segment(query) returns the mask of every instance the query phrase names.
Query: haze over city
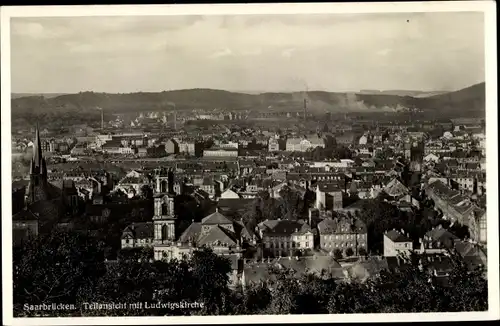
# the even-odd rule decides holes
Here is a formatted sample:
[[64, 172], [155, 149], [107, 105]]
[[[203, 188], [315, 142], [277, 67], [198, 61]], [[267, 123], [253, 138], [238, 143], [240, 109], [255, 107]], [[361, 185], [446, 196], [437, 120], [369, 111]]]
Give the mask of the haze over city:
[[227, 16], [192, 16], [21, 18], [12, 18], [11, 27], [12, 93], [70, 93], [89, 91], [121, 93], [196, 88], [210, 88], [237, 91], [302, 91], [306, 89], [332, 91], [357, 91], [365, 89], [389, 90], [393, 89], [420, 90], [456, 90], [484, 81], [484, 25], [482, 12], [363, 14]]

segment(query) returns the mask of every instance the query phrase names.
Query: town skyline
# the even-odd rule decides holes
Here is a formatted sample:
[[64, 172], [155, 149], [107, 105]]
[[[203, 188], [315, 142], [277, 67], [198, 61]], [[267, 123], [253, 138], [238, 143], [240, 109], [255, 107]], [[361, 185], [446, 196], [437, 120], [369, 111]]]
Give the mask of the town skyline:
[[453, 91], [484, 81], [484, 19], [482, 13], [471, 12], [405, 13], [285, 15], [181, 16], [145, 16], [37, 18], [13, 18], [11, 30], [12, 93], [75, 93], [86, 91], [113, 93], [154, 92], [166, 90], [204, 88], [251, 92], [284, 92], [312, 90], [339, 92], [369, 90]]

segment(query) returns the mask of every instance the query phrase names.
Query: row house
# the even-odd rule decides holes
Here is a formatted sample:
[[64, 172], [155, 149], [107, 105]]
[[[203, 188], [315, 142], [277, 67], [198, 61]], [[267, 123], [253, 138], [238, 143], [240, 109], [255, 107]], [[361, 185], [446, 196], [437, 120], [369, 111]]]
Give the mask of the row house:
[[427, 186], [426, 191], [427, 196], [433, 200], [436, 208], [442, 211], [444, 219], [447, 219], [453, 222], [457, 222], [468, 227], [471, 234], [471, 239], [477, 242], [486, 243], [486, 224], [487, 220], [485, 211], [481, 209], [471, 202], [470, 198], [461, 195], [460, 192], [453, 190], [446, 186], [445, 184], [438, 180]]
[[206, 157], [238, 157], [238, 149], [232, 148], [212, 148], [203, 151], [203, 156]]
[[314, 249], [314, 234], [311, 228], [307, 223], [301, 221], [279, 220], [267, 220], [259, 224], [258, 227], [260, 237], [264, 246], [264, 254], [268, 256], [293, 256], [295, 252], [310, 250]]
[[317, 225], [319, 236], [320, 248], [329, 252], [340, 250], [345, 253], [349, 247], [353, 250], [354, 255], [361, 255], [363, 252], [368, 253], [368, 237], [366, 225], [361, 220], [350, 218], [346, 216], [341, 216], [334, 218], [326, 218]]

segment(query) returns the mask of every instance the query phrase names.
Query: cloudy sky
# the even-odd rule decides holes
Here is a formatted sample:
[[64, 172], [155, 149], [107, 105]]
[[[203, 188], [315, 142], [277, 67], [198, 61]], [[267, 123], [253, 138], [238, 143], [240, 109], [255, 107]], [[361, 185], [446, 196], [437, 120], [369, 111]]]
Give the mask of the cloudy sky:
[[420, 13], [299, 15], [173, 16], [34, 18], [12, 18], [11, 23], [11, 35], [12, 91], [19, 93], [59, 93], [84, 91], [115, 92], [155, 91], [191, 88], [212, 88], [243, 91], [284, 91], [303, 90], [354, 91], [362, 89], [455, 90], [484, 81], [484, 26], [482, 13]]

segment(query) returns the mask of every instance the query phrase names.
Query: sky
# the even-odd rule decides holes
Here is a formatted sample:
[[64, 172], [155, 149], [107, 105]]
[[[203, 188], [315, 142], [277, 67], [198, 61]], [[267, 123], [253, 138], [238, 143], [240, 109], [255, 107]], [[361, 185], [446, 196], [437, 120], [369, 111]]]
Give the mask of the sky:
[[177, 16], [54, 17], [11, 18], [11, 85], [13, 93], [71, 93], [87, 91], [121, 93], [196, 88], [207, 88], [237, 91], [294, 91], [315, 90], [334, 91], [383, 90], [456, 90], [484, 81], [484, 18], [481, 12], [404, 13], [285, 15]]

